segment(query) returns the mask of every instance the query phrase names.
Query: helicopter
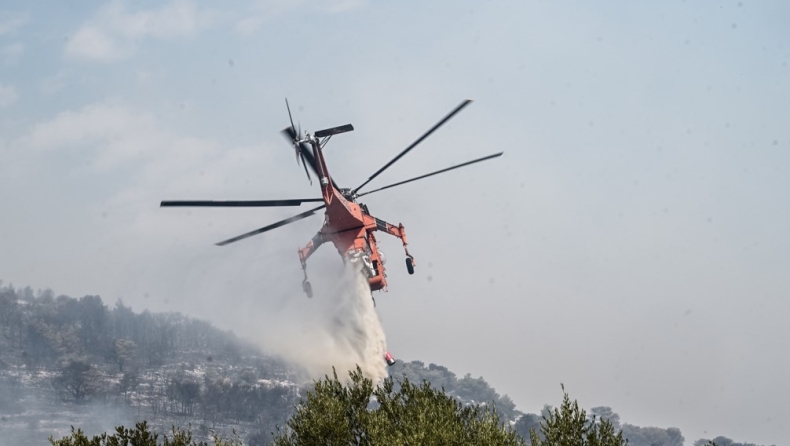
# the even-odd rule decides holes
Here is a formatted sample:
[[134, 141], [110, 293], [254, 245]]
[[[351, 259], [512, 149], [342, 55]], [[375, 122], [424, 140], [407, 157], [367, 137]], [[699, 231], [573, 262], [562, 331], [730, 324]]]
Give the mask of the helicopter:
[[501, 156], [503, 152], [496, 153], [365, 192], [360, 192], [363, 188], [473, 101], [466, 99], [425, 133], [354, 189], [339, 187], [328, 171], [323, 151], [332, 136], [355, 130], [348, 124], [304, 134], [294, 124], [287, 98], [286, 105], [291, 126], [280, 131], [294, 148], [297, 164], [303, 166], [308, 179], [312, 185], [310, 170], [318, 177], [322, 194], [322, 198], [267, 200], [166, 200], [160, 202], [160, 207], [264, 207], [299, 206], [304, 203], [319, 202], [323, 204], [283, 220], [219, 242], [215, 245], [224, 246], [269, 231], [311, 216], [325, 208], [324, 224], [314, 237], [303, 247], [297, 250], [304, 275], [302, 283], [303, 290], [308, 297], [313, 297], [312, 287], [307, 274], [307, 260], [324, 242], [331, 241], [345, 262], [356, 264], [367, 279], [371, 291], [388, 290], [384, 265], [386, 261], [384, 254], [378, 248], [375, 232], [380, 231], [400, 239], [404, 248], [406, 268], [409, 274], [414, 274], [416, 263], [414, 257], [409, 253], [406, 232], [403, 224], [394, 225], [371, 215], [366, 205], [358, 201], [360, 197]]

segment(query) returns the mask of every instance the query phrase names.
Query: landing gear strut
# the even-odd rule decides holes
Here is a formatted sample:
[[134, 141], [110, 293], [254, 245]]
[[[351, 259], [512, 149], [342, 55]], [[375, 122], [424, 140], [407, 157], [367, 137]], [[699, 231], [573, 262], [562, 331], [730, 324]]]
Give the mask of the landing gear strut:
[[298, 250], [300, 260], [304, 275], [304, 278], [302, 284], [303, 290], [309, 299], [313, 296], [311, 283], [309, 282], [306, 270], [306, 262], [309, 256], [324, 242], [323, 238], [323, 234], [319, 231], [308, 243], [305, 247]]
[[313, 297], [312, 287], [310, 282], [309, 282], [306, 270], [306, 258], [302, 254], [300, 250], [300, 258], [304, 275], [304, 278], [302, 284], [303, 290], [309, 299]]

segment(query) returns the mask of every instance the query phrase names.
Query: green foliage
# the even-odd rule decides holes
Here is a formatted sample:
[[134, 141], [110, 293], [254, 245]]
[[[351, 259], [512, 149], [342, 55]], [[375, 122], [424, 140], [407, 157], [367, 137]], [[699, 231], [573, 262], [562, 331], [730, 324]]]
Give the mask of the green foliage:
[[430, 364], [426, 367], [424, 363], [420, 361], [403, 362], [399, 361], [390, 368], [390, 376], [400, 377], [404, 376], [413, 382], [420, 382], [427, 381], [436, 389], [442, 388], [450, 395], [466, 403], [477, 404], [485, 404], [492, 403], [496, 405], [499, 414], [503, 421], [515, 421], [521, 413], [515, 409], [513, 401], [506, 395], [500, 396], [482, 377], [474, 378], [469, 373], [460, 379], [445, 367], [434, 364]]
[[297, 408], [284, 430], [278, 431], [273, 444], [277, 446], [346, 445], [471, 445], [479, 446], [494, 445], [524, 445], [523, 440], [509, 428], [503, 427], [494, 408], [475, 405], [464, 406], [442, 390], [434, 388], [425, 380], [422, 385], [413, 385], [406, 377], [397, 387], [393, 378], [388, 378], [379, 386], [374, 388], [370, 379], [364, 378], [359, 368], [350, 373], [350, 383], [342, 384], [336, 374], [316, 382], [315, 386]]
[[373, 392], [380, 406], [374, 413], [375, 422], [370, 437], [379, 439], [374, 444], [421, 445], [435, 444], [474, 445], [512, 445], [523, 444], [523, 440], [510, 429], [502, 427], [497, 411], [493, 406], [463, 405], [443, 391], [433, 388], [426, 382], [419, 386], [415, 386], [405, 379], [397, 392], [393, 392], [393, 380], [389, 379]]
[[[171, 436], [156, 434], [150, 431], [146, 422], [141, 422], [131, 429], [121, 426], [116, 428], [115, 433], [111, 435], [105, 433], [89, 438], [79, 429], [72, 428], [72, 435], [58, 440], [50, 437], [49, 441], [52, 446], [210, 446], [205, 442], [194, 442], [191, 431], [173, 427]], [[237, 438], [231, 441], [214, 437], [213, 446], [241, 446], [242, 442]]]
[[540, 429], [543, 439], [534, 429], [530, 429], [530, 441], [532, 446], [622, 446], [627, 445], [628, 441], [624, 439], [622, 431], [616, 432], [612, 423], [607, 419], [597, 419], [595, 416], [588, 418], [585, 410], [579, 408], [577, 400], [571, 401], [563, 386], [564, 399], [560, 408], [556, 408], [543, 417]]

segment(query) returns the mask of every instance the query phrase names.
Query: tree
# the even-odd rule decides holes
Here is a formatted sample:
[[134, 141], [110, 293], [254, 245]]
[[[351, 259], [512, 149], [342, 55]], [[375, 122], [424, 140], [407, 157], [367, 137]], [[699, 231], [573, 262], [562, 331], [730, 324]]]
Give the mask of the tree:
[[15, 293], [8, 288], [0, 288], [0, 328], [2, 328], [2, 333], [8, 337], [12, 323], [17, 316], [17, 298]]
[[513, 427], [516, 432], [524, 438], [529, 438], [531, 430], [536, 430], [536, 432], [540, 432], [540, 426], [542, 419], [540, 415], [529, 413], [527, 413], [518, 418]]
[[[123, 445], [146, 446], [210, 446], [205, 442], [195, 442], [190, 431], [172, 427], [172, 436], [162, 435], [159, 442], [160, 434], [149, 431], [148, 424], [144, 421], [129, 429], [122, 426], [117, 427], [115, 433], [111, 435], [105, 433], [89, 438], [79, 429], [72, 428], [72, 435], [58, 440], [50, 436], [49, 441], [52, 446], [114, 446]], [[224, 440], [215, 436], [213, 442], [214, 446], [241, 446], [241, 441], [237, 438], [231, 441]]]
[[92, 394], [98, 389], [100, 385], [97, 374], [91, 364], [82, 359], [73, 358], [65, 360], [59, 375], [53, 379], [53, 385], [57, 388], [74, 397], [75, 400], [80, 401]]
[[666, 429], [657, 427], [640, 427], [625, 423], [622, 427], [624, 437], [628, 439], [629, 443], [635, 446], [684, 446], [684, 438], [679, 429], [672, 427]]
[[564, 395], [563, 402], [560, 408], [556, 408], [543, 418], [540, 428], [543, 439], [534, 429], [530, 429], [530, 441], [532, 446], [626, 446], [629, 442], [624, 439], [622, 431], [616, 432], [611, 422], [607, 419], [602, 419], [598, 423], [594, 414], [590, 419], [584, 410], [579, 408], [577, 401], [571, 402], [568, 394], [562, 385]]
[[406, 377], [397, 385], [393, 378], [388, 378], [375, 389], [371, 380], [362, 376], [361, 368], [357, 367], [356, 371], [350, 372], [350, 383], [342, 384], [336, 373], [317, 382], [297, 407], [295, 413], [286, 424], [286, 428], [278, 432], [274, 440], [274, 446], [349, 445], [373, 445], [382, 444], [398, 446], [403, 445], [524, 445], [523, 440], [515, 432], [501, 424], [494, 406], [463, 405], [441, 390], [433, 388], [429, 382], [423, 381], [423, 385], [413, 385]]
[[694, 442], [694, 446], [758, 446], [753, 443], [740, 442], [736, 442], [729, 438], [723, 436], [719, 436], [711, 440], [705, 439], [700, 439]]
[[[597, 417], [597, 419], [601, 420], [605, 419], [610, 421], [615, 429], [620, 429], [620, 418], [618, 414], [613, 411], [610, 407], [606, 406], [598, 406], [590, 409], [591, 415]], [[681, 444], [682, 446], [682, 439]]]
[[479, 404], [485, 404], [492, 403], [496, 405], [498, 413], [503, 422], [514, 422], [522, 413], [517, 411], [513, 402], [507, 395], [500, 396], [482, 377], [472, 378], [471, 374], [467, 374], [460, 379], [445, 367], [434, 364], [429, 364], [426, 369], [424, 362], [419, 361], [403, 362], [399, 361], [389, 369], [390, 375], [398, 377], [405, 375], [412, 382], [420, 382], [427, 381], [435, 388], [442, 388], [450, 395], [464, 403]]
[[124, 395], [124, 397], [128, 397], [130, 392], [132, 392], [138, 387], [139, 383], [139, 376], [137, 371], [133, 370], [129, 370], [124, 373], [118, 383], [118, 389], [120, 393]]
[[123, 372], [124, 365], [132, 361], [135, 356], [137, 346], [135, 342], [127, 339], [116, 339], [113, 344], [113, 351], [115, 360], [119, 367], [119, 371]]
[[99, 296], [84, 296], [78, 302], [78, 319], [81, 329], [81, 336], [83, 343], [83, 347], [88, 351], [96, 351], [105, 347], [110, 347], [106, 345], [106, 333], [107, 309]]
[[181, 374], [177, 374], [174, 376], [170, 377], [170, 381], [167, 389], [168, 397], [176, 403], [178, 413], [191, 415], [195, 404], [199, 401], [200, 395], [200, 385], [199, 383], [187, 378]]

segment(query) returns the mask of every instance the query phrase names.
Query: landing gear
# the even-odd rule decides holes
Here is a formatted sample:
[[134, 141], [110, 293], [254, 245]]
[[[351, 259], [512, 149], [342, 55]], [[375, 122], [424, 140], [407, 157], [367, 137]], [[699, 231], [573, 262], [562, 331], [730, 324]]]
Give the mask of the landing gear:
[[399, 232], [398, 236], [401, 238], [406, 256], [407, 256], [406, 261], [407, 270], [410, 275], [414, 274], [414, 260], [413, 256], [409, 254], [408, 248], [408, 244], [406, 240], [405, 229], [402, 224], [399, 224], [398, 231]]
[[305, 247], [298, 250], [300, 260], [304, 275], [303, 284], [303, 290], [309, 299], [313, 297], [311, 284], [308, 280], [306, 269], [306, 261], [315, 250], [324, 243], [323, 233], [319, 231], [308, 243]]

